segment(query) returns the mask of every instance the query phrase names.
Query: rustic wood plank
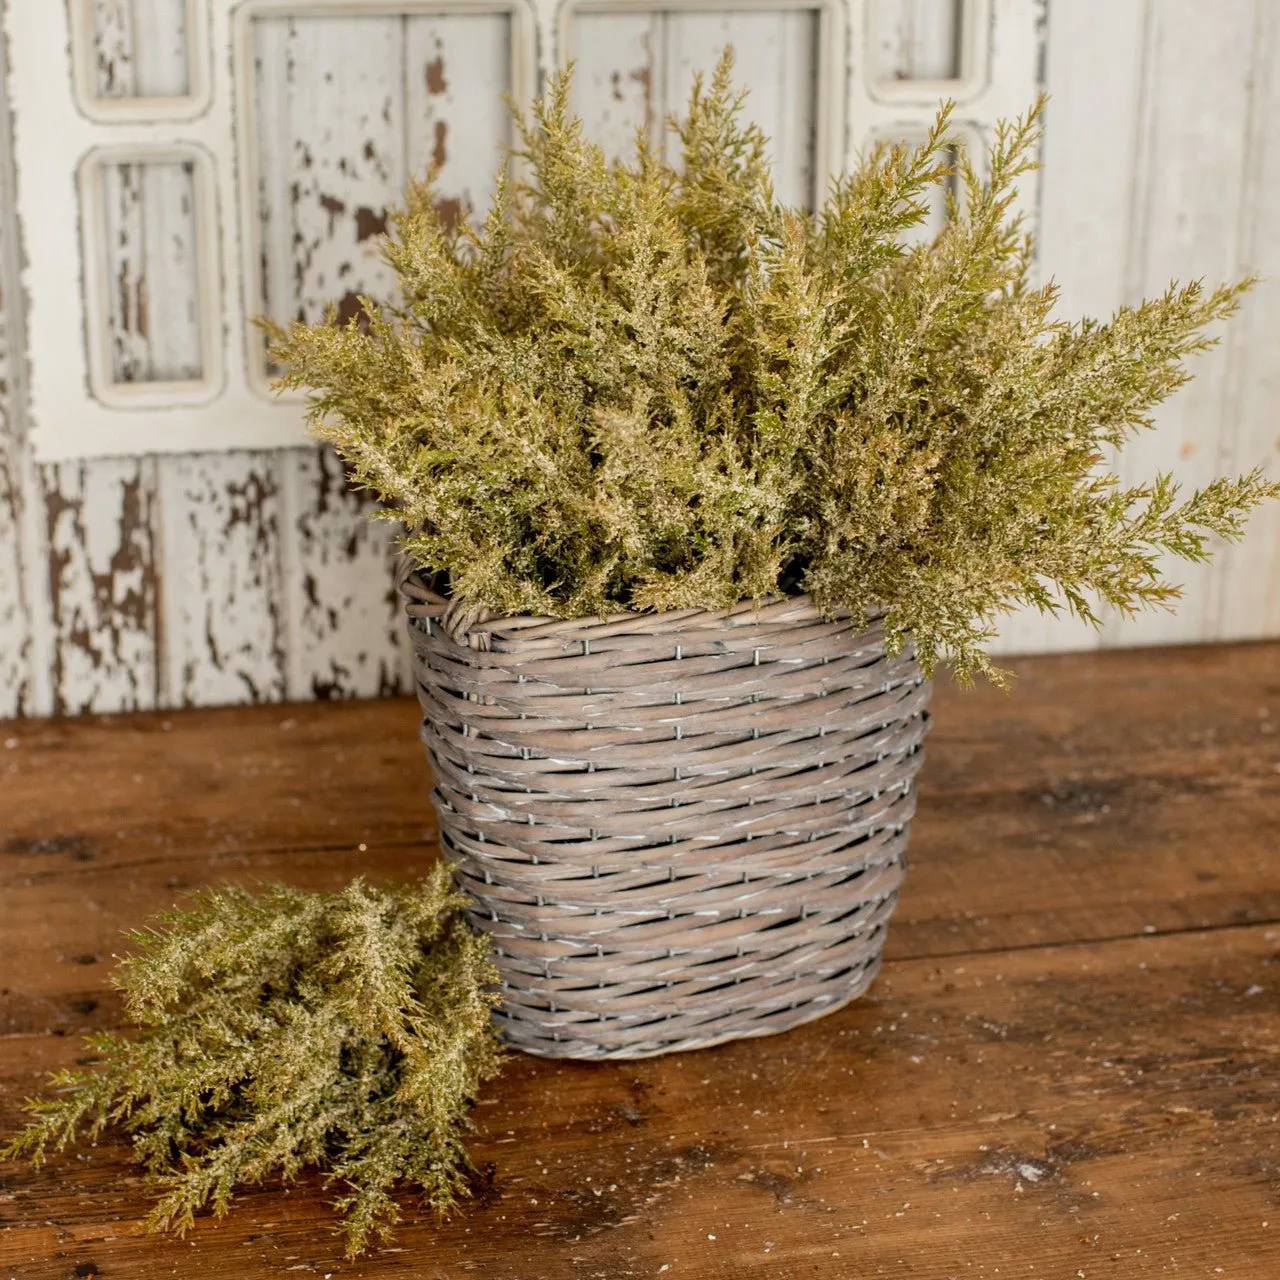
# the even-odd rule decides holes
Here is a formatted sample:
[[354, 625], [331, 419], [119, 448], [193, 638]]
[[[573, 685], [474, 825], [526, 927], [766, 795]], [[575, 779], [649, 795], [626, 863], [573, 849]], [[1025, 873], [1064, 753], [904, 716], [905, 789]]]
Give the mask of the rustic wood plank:
[[198, 258], [194, 168], [190, 161], [106, 164], [100, 171], [105, 217], [103, 240], [107, 258], [107, 324], [112, 355], [112, 379], [116, 382], [194, 381], [204, 374], [201, 341], [202, 307]]
[[1134, 201], [1143, 86], [1142, 61], [1146, 37], [1144, 0], [1077, 0], [1074, 4], [1051, 7], [1046, 44], [1045, 87], [1050, 96], [1045, 118], [1041, 179], [1043, 190], [1038, 241], [1038, 265], [1041, 277], [1056, 282], [1063, 315], [1107, 317], [1123, 303], [1131, 211]]
[[780, 201], [792, 206], [815, 209], [826, 194], [827, 174], [817, 174], [817, 142], [819, 51], [819, 16], [816, 10], [792, 10], [778, 13], [779, 60], [773, 78], [777, 100], [777, 122], [773, 135], [776, 190]]
[[966, 695], [940, 689], [910, 861], [914, 878], [897, 943], [916, 955], [1207, 927], [1277, 918], [1275, 854], [1280, 844], [1280, 652], [1274, 645], [1059, 656], [1019, 660], [1012, 694], [982, 688]]
[[288, 693], [293, 699], [328, 699], [385, 696], [404, 691], [402, 651], [407, 648], [402, 605], [394, 585], [395, 535], [400, 526], [368, 518], [376, 505], [366, 492], [349, 489], [341, 460], [329, 448], [285, 452], [279, 460], [282, 483], [289, 496], [290, 526], [295, 532], [288, 545], [289, 575], [284, 587], [283, 608], [293, 624], [288, 656]]
[[[131, 0], [137, 79], [134, 91], [140, 96], [166, 98], [182, 96], [190, 92], [190, 55], [188, 35], [188, 0]], [[198, 23], [203, 17], [202, 5], [195, 6]]]
[[[195, 710], [175, 714], [4, 722], [0, 730], [7, 747], [0, 759], [6, 781], [2, 807], [5, 850], [24, 860], [16, 875], [56, 877], [71, 864], [102, 865], [108, 879], [127, 870], [136, 859], [205, 859], [227, 853], [414, 843], [431, 827], [426, 765], [417, 738], [418, 715], [411, 699]], [[149, 799], [146, 808], [137, 806], [140, 785]], [[20, 882], [5, 869], [6, 890]]]
[[278, 701], [285, 695], [286, 619], [282, 616], [280, 483], [275, 455], [268, 453], [174, 455], [159, 461], [165, 578], [164, 649], [167, 705]]
[[[207, 613], [228, 621], [215, 651], [206, 647], [204, 603], [188, 597], [189, 538], [170, 543], [170, 519], [119, 539], [127, 488], [154, 520], [160, 493], [182, 493], [187, 479], [168, 462], [90, 463], [29, 474], [19, 453], [0, 482], [0, 711], [148, 706], [154, 700], [240, 700], [253, 696], [249, 682], [222, 673], [213, 656], [237, 650], [263, 697], [371, 692], [397, 659], [380, 609], [367, 629], [342, 608], [360, 594], [376, 557], [373, 534], [352, 560], [341, 554], [351, 514], [311, 487], [310, 464], [274, 459], [278, 543], [272, 550], [255, 541], [253, 564], [227, 567], [209, 579], [211, 590], [279, 562], [268, 591], [250, 591], [243, 602], [224, 595], [210, 599]], [[1237, 3], [1213, 17], [1139, 0], [1049, 6], [1048, 85], [1052, 92], [1044, 178], [1045, 260], [1065, 284], [1064, 311], [1106, 311], [1101, 298], [1131, 260], [1129, 290], [1160, 288], [1164, 272], [1272, 270], [1264, 211], [1274, 203], [1274, 146], [1264, 122], [1273, 117], [1275, 20], [1268, 7]], [[495, 14], [400, 19], [405, 172], [434, 148], [438, 123], [446, 123], [446, 170], [463, 160], [488, 173], [489, 143], [472, 145], [482, 113], [498, 111], [492, 90], [505, 56], [505, 20]], [[1276, 286], [1263, 283], [1222, 356], [1221, 397], [1201, 411], [1176, 411], [1197, 451], [1193, 464], [1225, 469], [1271, 460], [1280, 449], [1268, 359]], [[168, 96], [187, 88], [183, 0], [94, 0], [104, 44], [98, 90], [109, 96]], [[1247, 542], [1228, 551], [1210, 577], [1207, 607], [1190, 602], [1177, 636], [1275, 634], [1280, 599], [1280, 507], [1256, 517]], [[639, 60], [635, 43], [655, 24], [665, 32], [667, 19], [658, 12], [579, 15], [573, 39], [612, 23], [610, 39], [585, 39], [592, 55], [623, 49], [612, 69], [601, 63], [588, 120], [623, 140], [634, 121], [665, 110], [666, 46], [661, 40]], [[946, 0], [895, 7], [911, 67], [937, 61], [945, 44]], [[261, 471], [260, 459], [232, 454], [223, 460], [224, 495], [194, 507], [210, 525], [190, 532], [200, 545], [219, 546], [222, 511]], [[1004, 630], [1005, 651], [1096, 643], [1090, 632], [1020, 619]], [[153, 585], [144, 591], [140, 613], [127, 570], [113, 586], [101, 581], [112, 562], [138, 565]], [[466, 180], [447, 179], [446, 198], [482, 204]], [[1153, 13], [1153, 39], [1143, 71], [1143, 20]], [[756, 78], [755, 97], [775, 92], [766, 84], [772, 62]], [[77, 542], [75, 505], [94, 545]], [[292, 290], [292, 260], [280, 257], [284, 289]], [[262, 92], [288, 89], [283, 79], [267, 76]], [[146, 603], [148, 589], [159, 600], [163, 626]], [[745, 53], [747, 26], [728, 33]], [[153, 342], [180, 329], [152, 324]], [[51, 525], [59, 541], [47, 552], [42, 544]], [[422, 32], [423, 57], [407, 52]], [[1256, 143], [1258, 164], [1240, 158]], [[918, 15], [939, 6], [940, 22]], [[317, 605], [303, 589], [314, 579]]]
[[[940, 687], [909, 855], [910, 873], [890, 934], [890, 955], [909, 959], [1280, 920], [1275, 854], [1280, 842], [1280, 646], [1261, 646], [1023, 659], [1015, 694]], [[400, 878], [427, 864], [434, 830], [413, 702], [402, 700], [329, 707], [298, 706], [0, 726], [4, 840], [0, 842], [0, 897], [10, 915], [4, 927], [15, 957], [9, 995], [0, 997], [0, 1027], [27, 1032], [75, 1026], [75, 1002], [95, 998], [110, 1019], [102, 974], [69, 964], [68, 956], [118, 951], [120, 931], [197, 884], [278, 880], [334, 888], [356, 873]]]
[[[510, 132], [499, 88], [509, 82], [510, 20], [498, 14], [454, 16], [281, 18], [259, 20], [256, 33], [265, 259], [263, 304], [279, 320], [298, 314], [316, 320], [329, 300], [338, 299], [340, 314], [355, 314], [358, 295], [388, 296], [394, 282], [375, 252], [391, 206], [400, 201], [407, 178], [437, 167], [440, 207], [449, 217], [488, 208], [500, 144]], [[279, 465], [287, 527], [295, 532], [280, 547], [284, 569], [281, 610], [290, 623], [287, 690], [294, 698], [371, 696], [403, 688], [402, 632], [391, 567], [391, 526], [366, 524], [369, 496], [346, 491], [341, 467], [332, 453], [301, 450], [282, 454]]]
[[[1191, 0], [1166, 0], [1148, 5], [1141, 138], [1127, 257], [1126, 300], [1162, 292], [1172, 277], [1186, 280], [1202, 276], [1211, 284], [1237, 277], [1242, 267], [1240, 232], [1247, 174], [1258, 162], [1246, 154], [1256, 7], [1252, 0], [1224, 0], [1211, 11]], [[1123, 450], [1119, 474], [1127, 484], [1149, 479], [1159, 470], [1169, 471], [1189, 489], [1220, 474], [1229, 353], [1236, 336], [1228, 326], [1226, 344], [1194, 361], [1195, 380], [1159, 409], [1156, 430], [1139, 436]], [[1170, 578], [1186, 587], [1177, 613], [1148, 612], [1131, 619], [1109, 618], [1104, 631], [1103, 644], [1153, 644], [1195, 640], [1213, 635], [1212, 604], [1218, 565], [1195, 565], [1168, 559]]]
[[[1274, 1082], [1280, 1038], [1276, 929], [1260, 927], [937, 960], [891, 961], [868, 999], [786, 1036], [629, 1065], [556, 1064], [516, 1057], [476, 1111], [477, 1200], [442, 1225], [407, 1202], [397, 1241], [353, 1265], [342, 1262], [318, 1177], [244, 1193], [227, 1219], [200, 1218], [185, 1243], [129, 1234], [147, 1203], [119, 1138], [7, 1177], [0, 1259], [19, 1280], [59, 1280], [74, 1273], [147, 1277], [183, 1272], [239, 1280], [278, 1274], [483, 1276], [501, 1280], [671, 1275], [723, 1280], [746, 1273], [781, 1277], [1020, 1275], [1077, 1276], [1229, 1275], [1262, 1280], [1280, 1267], [1274, 1176], [1280, 1152]], [[73, 1037], [15, 1037], [0, 1042], [4, 1123], [15, 1121], [17, 1097], [38, 1087], [43, 1070], [72, 1063], [81, 1051]]]
[[[48, 634], [51, 708], [56, 711], [116, 710], [155, 706], [160, 692], [159, 635], [160, 570], [154, 523], [157, 490], [156, 463], [146, 458], [46, 465], [38, 469], [44, 553], [47, 559]], [[169, 191], [146, 193], [138, 166], [112, 166], [105, 170], [111, 279], [112, 358], [116, 377], [123, 382], [155, 375], [147, 340], [150, 330], [148, 269], [161, 265], [148, 255], [146, 213], [159, 200], [157, 230], [167, 222], [163, 206], [172, 202]], [[94, 14], [99, 39], [98, 84], [104, 94], [128, 97], [140, 92], [132, 13], [125, 5], [100, 4]], [[169, 52], [161, 48], [155, 62], [162, 77]], [[170, 320], [162, 304], [154, 320]]]
[[211, 309], [203, 297], [199, 259], [200, 251], [194, 162], [184, 160], [140, 166], [147, 190], [145, 263], [147, 274], [151, 379], [158, 381], [196, 380], [206, 376], [201, 333], [206, 323], [220, 324], [216, 303]]
[[36, 659], [37, 647], [36, 628], [39, 575], [34, 574], [33, 534], [38, 522], [38, 482], [27, 443], [22, 408], [26, 367], [23, 357], [23, 319], [18, 226], [9, 151], [11, 125], [7, 86], [7, 59], [0, 59], [0, 716], [8, 717], [48, 711], [48, 685]]
[[[1245, 148], [1248, 156], [1242, 230], [1242, 266], [1259, 273], [1260, 279], [1233, 328], [1227, 397], [1223, 415], [1223, 447], [1219, 454], [1221, 466], [1242, 469], [1265, 465], [1273, 479], [1280, 475], [1280, 424], [1275, 407], [1280, 403], [1280, 369], [1273, 357], [1273, 335], [1280, 331], [1280, 245], [1271, 230], [1272, 211], [1280, 204], [1280, 140], [1272, 124], [1280, 111], [1280, 17], [1272, 5], [1257, 7], [1253, 65], [1250, 74], [1252, 90]], [[1271, 503], [1254, 515], [1244, 540], [1221, 551], [1211, 606], [1214, 639], [1252, 638], [1280, 634], [1280, 503]]]
[[156, 705], [158, 691], [159, 571], [153, 518], [156, 500], [156, 468], [152, 459], [114, 459], [83, 463], [48, 464], [39, 469], [48, 562], [48, 594], [51, 618], [51, 669], [53, 710], [64, 713], [147, 708]]
[[[107, 324], [114, 382], [187, 381], [204, 375], [201, 334], [204, 306], [200, 290], [194, 172], [191, 162], [107, 163], [99, 171], [105, 225], [101, 228], [108, 284], [106, 317], [88, 317], [89, 324]], [[103, 97], [175, 97], [187, 92], [190, 67], [186, 30], [187, 0], [96, 0], [93, 11], [98, 91]]]
[[[31, 642], [30, 609], [26, 587], [21, 542], [21, 526], [27, 497], [20, 482], [22, 461], [18, 455], [18, 444], [12, 433], [12, 416], [9, 395], [7, 349], [0, 348], [0, 716], [9, 717], [21, 715], [31, 708]], [[0, 323], [0, 344], [4, 341], [2, 321]]]
[[118, 383], [153, 380], [149, 355], [150, 319], [148, 301], [149, 289], [145, 217], [144, 166], [132, 164], [111, 164], [100, 169], [96, 177], [102, 188], [103, 221], [100, 242], [106, 257], [106, 316], [86, 316], [89, 325], [105, 325], [110, 339], [110, 380]]
[[358, 295], [387, 296], [394, 282], [389, 268], [376, 256], [374, 235], [384, 227], [387, 207], [398, 199], [405, 183], [402, 19], [389, 16], [265, 17], [254, 21], [259, 134], [260, 214], [268, 291], [264, 301], [266, 312], [281, 322], [297, 317], [317, 321], [332, 301], [343, 318], [358, 313]]
[[[32, 473], [18, 421], [15, 376], [20, 372], [13, 337], [15, 315], [9, 302], [10, 290], [16, 286], [15, 264], [8, 253], [13, 224], [7, 219], [0, 221], [0, 717], [20, 716], [31, 711], [35, 700], [32, 685], [32, 610], [23, 552], [23, 524], [33, 495], [29, 491]], [[0, 201], [8, 194], [7, 175], [0, 173]], [[0, 105], [0, 135], [7, 124], [7, 116]], [[3, 95], [3, 74], [0, 70], [0, 99]]]
[[612, 156], [628, 154], [636, 129], [643, 127], [669, 150], [673, 142], [663, 124], [669, 114], [684, 111], [695, 72], [708, 73], [727, 44], [735, 47], [737, 83], [750, 88], [744, 115], [761, 126], [769, 139], [777, 195], [783, 203], [812, 206], [814, 199], [814, 137], [817, 103], [817, 16], [814, 10], [778, 11], [727, 10], [695, 12], [655, 9], [648, 12], [582, 13], [572, 20], [568, 53], [579, 63], [574, 105], [586, 123], [588, 135]]
[[404, 176], [419, 177], [435, 169], [439, 206], [446, 219], [464, 212], [482, 218], [492, 200], [495, 173], [503, 157], [503, 145], [510, 141], [510, 117], [501, 96], [511, 82], [511, 19], [501, 14], [412, 15], [403, 21], [403, 94], [405, 106]]
[[960, 58], [964, 0], [871, 0], [868, 9], [869, 62], [877, 81], [947, 80], [958, 78], [961, 72]]
[[[118, 1135], [52, 1161], [41, 1172], [6, 1167], [0, 1186], [0, 1272], [26, 1280], [188, 1273], [245, 1280], [289, 1270], [332, 1276], [436, 1273], [511, 1280], [676, 1275], [716, 1280], [748, 1272], [781, 1277], [1028, 1275], [1220, 1274], [1265, 1280], [1280, 1264], [1275, 1177], [1280, 1158], [1275, 1081], [1280, 1042], [1280, 914], [1274, 871], [1280, 828], [1280, 645], [1025, 659], [1015, 696], [940, 688], [908, 886], [883, 974], [867, 999], [790, 1035], [643, 1063], [586, 1066], [515, 1058], [478, 1107], [476, 1201], [443, 1225], [408, 1203], [397, 1242], [352, 1266], [341, 1260], [318, 1177], [245, 1193], [228, 1219], [200, 1218], [187, 1242], [131, 1234], [148, 1201]], [[280, 875], [301, 884], [336, 885], [357, 869], [404, 878], [426, 851], [425, 768], [413, 738], [416, 708], [405, 701], [17, 723], [0, 727], [0, 813], [6, 829], [0, 899], [7, 963], [0, 1017], [0, 1128], [9, 1129], [45, 1071], [83, 1057], [79, 1033], [120, 1020], [105, 978], [116, 929], [192, 883]]]
[[96, 92], [102, 98], [129, 98], [136, 95], [136, 82], [131, 0], [94, 0], [92, 7], [92, 28], [95, 48], [94, 67]]
[[653, 139], [661, 138], [665, 106], [660, 65], [663, 54], [664, 17], [661, 13], [620, 11], [614, 12], [584, 12], [573, 15], [566, 54], [574, 61], [573, 107], [584, 123], [585, 135], [602, 147], [610, 160], [629, 156], [638, 130], [642, 129]]
[[190, 67], [187, 28], [188, 0], [92, 0], [92, 30], [95, 38], [95, 76], [98, 95], [105, 98], [177, 97], [189, 92]]
[[254, 22], [255, 64], [264, 268], [262, 306], [278, 320], [318, 318], [332, 301], [342, 316], [356, 314], [359, 295], [389, 297], [395, 281], [375, 250], [390, 207], [401, 200], [407, 180], [437, 168], [441, 210], [451, 217], [466, 209], [484, 213], [492, 193], [492, 177], [510, 129], [501, 94], [510, 79], [510, 23], [500, 14], [499, 15], [264, 17]]
[[[1078, 0], [1050, 6], [1045, 44], [1045, 87], [1050, 96], [1045, 118], [1038, 227], [1038, 271], [1042, 280], [1054, 279], [1060, 290], [1058, 309], [1062, 318], [1109, 317], [1124, 301], [1131, 218], [1137, 196], [1136, 169], [1143, 84], [1143, 52], [1146, 38], [1144, 0]], [[999, 654], [1093, 649], [1101, 643], [1100, 631], [1070, 616], [1048, 617], [1026, 609], [1002, 620], [994, 651]]]
[[[269, 454], [229, 453], [164, 457], [156, 461], [164, 622], [155, 659], [161, 674], [161, 706], [280, 700], [286, 688], [287, 619], [283, 616], [279, 463]], [[138, 95], [174, 96], [188, 90], [189, 73], [184, 0], [131, 0], [129, 86]], [[165, 376], [200, 375], [200, 311], [195, 289], [194, 214], [187, 235], [167, 236], [169, 273], [151, 289], [164, 311], [159, 354], [183, 373]], [[148, 224], [164, 228], [175, 220], [161, 189], [152, 193], [146, 212]], [[190, 288], [175, 287], [184, 267], [192, 273]], [[173, 261], [186, 243], [192, 247], [186, 258]]]

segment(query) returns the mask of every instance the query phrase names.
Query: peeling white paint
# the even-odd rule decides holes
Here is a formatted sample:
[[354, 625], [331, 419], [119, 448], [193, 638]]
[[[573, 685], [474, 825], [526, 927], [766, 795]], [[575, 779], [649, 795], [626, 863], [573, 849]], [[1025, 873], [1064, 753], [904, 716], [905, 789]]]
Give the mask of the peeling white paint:
[[160, 462], [160, 496], [163, 536], [165, 702], [173, 706], [281, 700], [286, 694], [285, 657], [287, 638], [281, 559], [280, 455], [269, 453], [183, 454]]
[[156, 540], [156, 461], [143, 458], [48, 464], [40, 468], [40, 501], [43, 508], [53, 648], [48, 655], [52, 676], [52, 711], [72, 713], [155, 707], [159, 691], [159, 569]]
[[283, 610], [293, 623], [289, 655], [289, 696], [297, 699], [371, 697], [409, 689], [402, 679], [402, 662], [408, 646], [400, 602], [394, 587], [394, 534], [399, 525], [366, 519], [373, 505], [368, 495], [349, 489], [339, 457], [327, 449], [307, 449], [284, 454], [283, 481], [295, 536], [286, 544], [287, 576]]

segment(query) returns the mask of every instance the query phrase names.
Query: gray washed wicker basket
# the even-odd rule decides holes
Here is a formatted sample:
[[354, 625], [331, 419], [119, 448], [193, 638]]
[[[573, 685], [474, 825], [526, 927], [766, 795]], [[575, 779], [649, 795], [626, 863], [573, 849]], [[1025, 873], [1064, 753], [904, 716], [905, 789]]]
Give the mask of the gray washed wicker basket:
[[401, 572], [443, 849], [474, 903], [473, 923], [493, 936], [505, 991], [500, 1023], [510, 1044], [537, 1055], [578, 1058], [634, 1058], [781, 1031], [836, 1009], [862, 992], [875, 975], [903, 864], [929, 690], [910, 651], [887, 657], [878, 626], [858, 633], [847, 621], [825, 621], [805, 596], [718, 613], [694, 610], [576, 620], [516, 617], [457, 619], [416, 574]]

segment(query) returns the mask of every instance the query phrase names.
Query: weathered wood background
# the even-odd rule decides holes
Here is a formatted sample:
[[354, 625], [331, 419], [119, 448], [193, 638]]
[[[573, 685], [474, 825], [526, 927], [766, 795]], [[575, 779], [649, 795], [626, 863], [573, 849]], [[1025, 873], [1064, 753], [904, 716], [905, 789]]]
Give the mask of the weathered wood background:
[[[24, 358], [17, 279], [21, 234], [11, 213], [14, 175], [0, 163], [0, 284], [0, 715], [375, 695], [404, 688], [404, 658], [389, 572], [389, 527], [365, 524], [366, 501], [347, 492], [336, 459], [313, 448], [35, 464], [24, 441]], [[996, 11], [1030, 8], [1043, 15], [1044, 79], [1051, 95], [1039, 196], [1040, 268], [1061, 282], [1065, 314], [1104, 313], [1180, 277], [1226, 278], [1257, 269], [1265, 278], [1218, 349], [1200, 360], [1198, 380], [1162, 411], [1159, 430], [1130, 448], [1120, 472], [1128, 480], [1164, 467], [1191, 485], [1223, 470], [1280, 465], [1274, 337], [1280, 329], [1280, 240], [1267, 231], [1280, 197], [1280, 135], [1266, 125], [1280, 113], [1280, 12], [1265, 0], [994, 0]], [[368, 250], [407, 177], [436, 161], [447, 208], [483, 207], [506, 124], [500, 98], [509, 56], [507, 18], [482, 14], [392, 16], [264, 17], [255, 32], [262, 293], [250, 305], [279, 317], [316, 314], [330, 298], [343, 306], [386, 283]], [[597, 137], [617, 148], [638, 124], [660, 132], [663, 113], [681, 100], [692, 72], [733, 39], [756, 116], [776, 140], [779, 191], [799, 203], [812, 197], [815, 18], [806, 12], [701, 13], [583, 13], [572, 25], [568, 50], [580, 59], [579, 106]], [[200, 376], [200, 317], [189, 290], [155, 288], [154, 279], [195, 279], [190, 174], [181, 164], [125, 165], [103, 171], [113, 375], [119, 382]], [[1177, 566], [1188, 591], [1179, 614], [1108, 620], [1100, 636], [1068, 622], [1011, 618], [1001, 645], [1011, 651], [1280, 635], [1280, 511], [1273, 507], [1210, 566]], [[177, 0], [93, 0], [102, 96], [171, 95], [185, 87], [184, 5]], [[955, 64], [957, 0], [868, 0], [877, 19], [876, 66], [907, 78], [946, 74]], [[68, 320], [68, 341], [80, 341], [79, 323]]]

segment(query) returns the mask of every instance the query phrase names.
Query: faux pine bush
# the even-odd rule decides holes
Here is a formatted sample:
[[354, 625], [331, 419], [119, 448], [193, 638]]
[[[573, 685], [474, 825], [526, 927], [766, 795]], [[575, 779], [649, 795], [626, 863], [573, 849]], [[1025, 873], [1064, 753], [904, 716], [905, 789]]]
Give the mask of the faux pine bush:
[[[1032, 243], [1012, 211], [1016, 181], [1032, 167], [1040, 108], [998, 128], [983, 167], [949, 136], [947, 108], [920, 147], [878, 146], [854, 173], [833, 183], [817, 213], [782, 207], [774, 197], [762, 132], [744, 122], [727, 55], [708, 84], [696, 83], [673, 166], [639, 137], [630, 163], [610, 165], [568, 110], [569, 76], [558, 78], [519, 129], [521, 144], [482, 224], [440, 218], [429, 181], [415, 189], [384, 247], [402, 296], [364, 303], [360, 318], [273, 331], [285, 386], [311, 389], [310, 423], [409, 530], [407, 552], [446, 587], [455, 610], [575, 616], [689, 607], [724, 608], [741, 599], [808, 591], [824, 611], [882, 612], [891, 647], [913, 635], [926, 669], [948, 657], [961, 677], [993, 671], [983, 651], [1001, 611], [1023, 604], [1095, 618], [1100, 601], [1123, 612], [1171, 603], [1180, 592], [1161, 575], [1161, 553], [1203, 560], [1213, 535], [1235, 539], [1251, 506], [1280, 489], [1256, 472], [1181, 497], [1168, 476], [1125, 488], [1101, 464], [1151, 419], [1151, 409], [1187, 380], [1186, 357], [1212, 343], [1207, 327], [1232, 313], [1247, 282], [1206, 291], [1193, 282], [1099, 322], [1054, 319], [1055, 286], [1031, 286]], [[924, 221], [934, 187], [955, 182], [961, 191], [936, 239], [909, 247], [906, 234]]]

